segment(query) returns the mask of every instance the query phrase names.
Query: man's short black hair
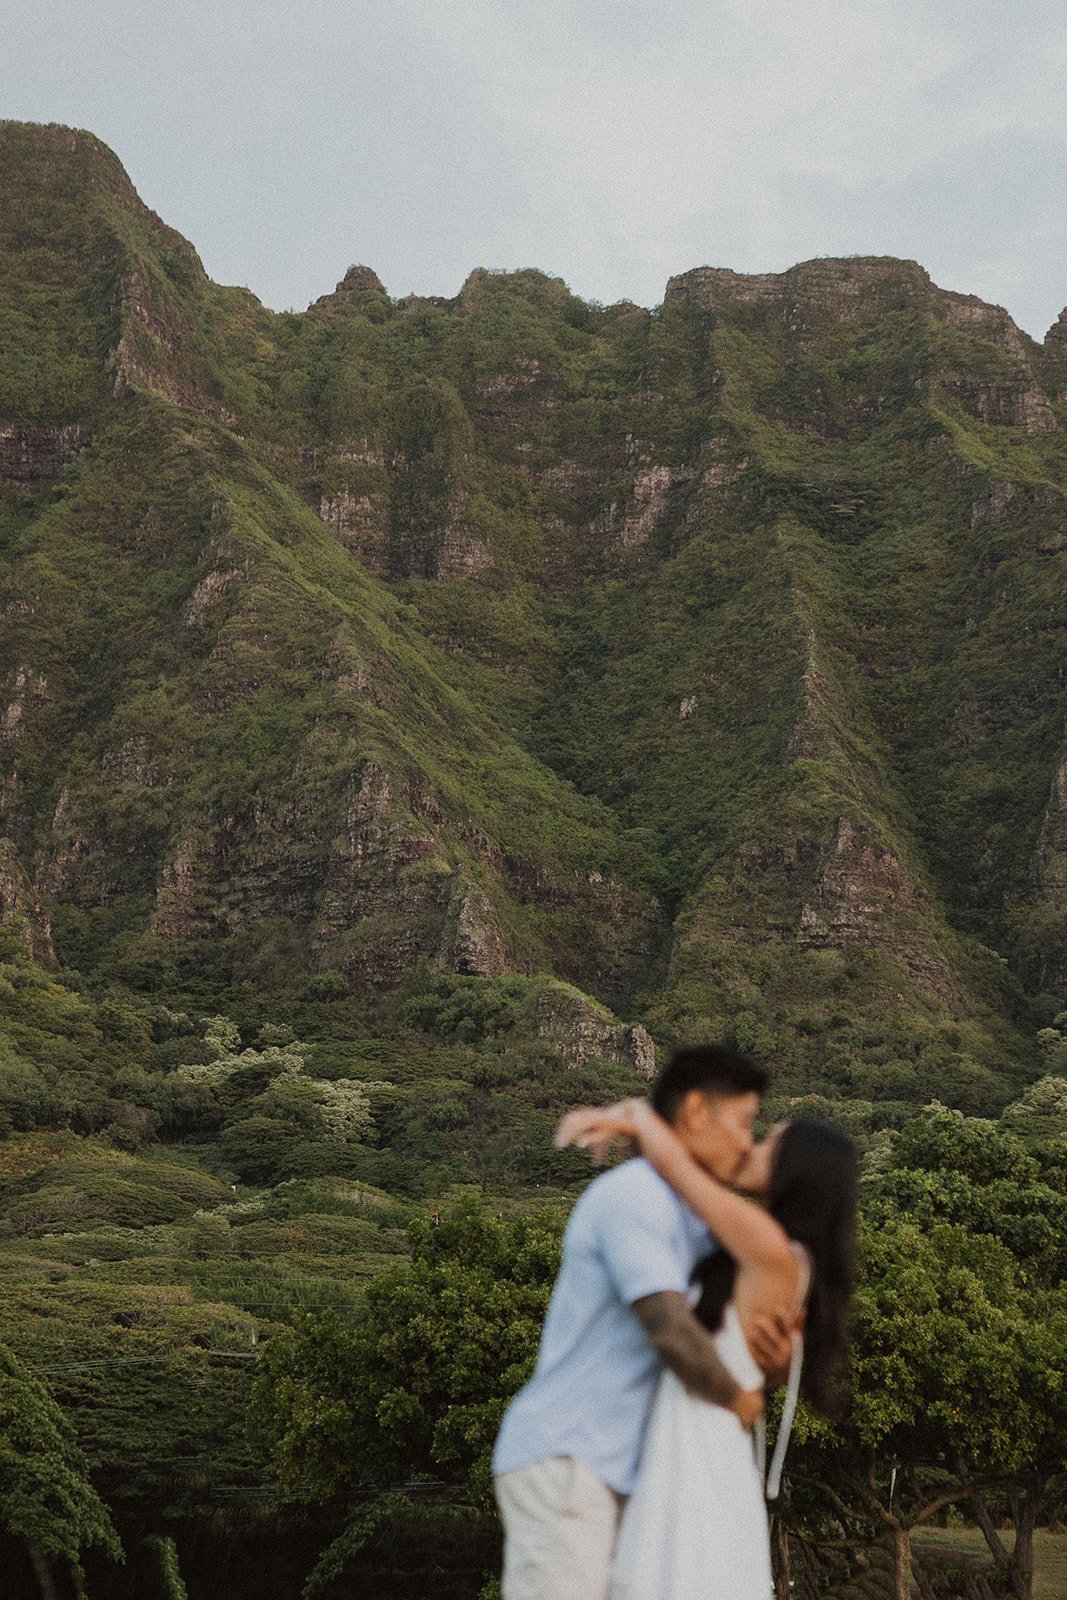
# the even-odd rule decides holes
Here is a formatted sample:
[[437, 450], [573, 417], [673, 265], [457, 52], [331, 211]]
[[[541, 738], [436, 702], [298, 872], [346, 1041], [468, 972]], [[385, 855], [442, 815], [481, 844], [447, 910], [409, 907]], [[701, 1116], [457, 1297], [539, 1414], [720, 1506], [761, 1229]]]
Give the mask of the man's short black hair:
[[761, 1096], [769, 1084], [769, 1073], [765, 1067], [748, 1054], [720, 1045], [694, 1045], [677, 1049], [664, 1066], [652, 1090], [651, 1101], [654, 1109], [668, 1121], [672, 1122], [685, 1095], [694, 1089], [711, 1096], [738, 1096], [754, 1092]]

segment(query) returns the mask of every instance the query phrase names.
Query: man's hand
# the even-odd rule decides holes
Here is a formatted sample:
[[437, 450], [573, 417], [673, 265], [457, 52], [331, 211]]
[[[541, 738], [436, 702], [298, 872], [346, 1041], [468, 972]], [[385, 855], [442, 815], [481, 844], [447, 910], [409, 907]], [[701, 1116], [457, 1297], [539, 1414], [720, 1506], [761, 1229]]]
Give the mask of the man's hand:
[[770, 1315], [756, 1315], [746, 1329], [746, 1337], [755, 1359], [765, 1374], [770, 1384], [781, 1384], [787, 1381], [793, 1350], [793, 1331], [795, 1324], [793, 1316], [783, 1313]]
[[764, 1393], [762, 1389], [747, 1391], [740, 1391], [728, 1409], [736, 1415], [746, 1430], [752, 1428], [762, 1415], [764, 1408]]

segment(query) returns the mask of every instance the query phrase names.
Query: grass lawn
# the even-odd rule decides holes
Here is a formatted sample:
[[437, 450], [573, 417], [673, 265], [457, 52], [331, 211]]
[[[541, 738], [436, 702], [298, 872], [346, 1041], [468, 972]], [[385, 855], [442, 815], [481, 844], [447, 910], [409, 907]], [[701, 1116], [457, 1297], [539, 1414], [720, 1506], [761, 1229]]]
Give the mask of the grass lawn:
[[[1067, 1533], [1052, 1533], [1039, 1528], [1035, 1534], [1033, 1600], [1064, 1600], [1067, 1595]], [[916, 1537], [916, 1543], [921, 1544], [925, 1542], [964, 1549], [968, 1551], [986, 1550], [984, 1538], [977, 1528], [962, 1527], [947, 1529], [924, 1529]], [[1010, 1535], [1002, 1533], [1005, 1543], [1010, 1546]]]

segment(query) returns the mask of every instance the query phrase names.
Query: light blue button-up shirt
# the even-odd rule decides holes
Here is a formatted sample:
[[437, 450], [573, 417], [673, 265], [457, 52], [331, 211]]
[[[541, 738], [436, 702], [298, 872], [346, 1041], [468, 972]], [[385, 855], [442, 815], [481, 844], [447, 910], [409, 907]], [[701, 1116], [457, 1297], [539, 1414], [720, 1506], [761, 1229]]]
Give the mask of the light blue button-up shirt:
[[561, 1266], [547, 1312], [535, 1372], [506, 1412], [494, 1450], [493, 1469], [498, 1476], [552, 1457], [567, 1456], [582, 1462], [610, 1487], [625, 1495], [632, 1492], [644, 1433], [660, 1370], [660, 1362], [631, 1306], [636, 1300], [660, 1291], [687, 1292], [694, 1267], [713, 1247], [705, 1225], [685, 1206], [645, 1160], [638, 1157], [595, 1178], [578, 1201], [566, 1228]]

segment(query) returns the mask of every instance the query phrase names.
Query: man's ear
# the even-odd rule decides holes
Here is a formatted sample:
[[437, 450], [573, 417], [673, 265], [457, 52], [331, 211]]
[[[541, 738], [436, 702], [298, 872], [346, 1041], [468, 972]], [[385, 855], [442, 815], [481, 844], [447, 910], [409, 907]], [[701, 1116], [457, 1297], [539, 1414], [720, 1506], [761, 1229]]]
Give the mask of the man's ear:
[[709, 1109], [707, 1097], [698, 1089], [694, 1088], [686, 1092], [680, 1100], [674, 1122], [675, 1130], [683, 1135], [694, 1133], [706, 1117]]

